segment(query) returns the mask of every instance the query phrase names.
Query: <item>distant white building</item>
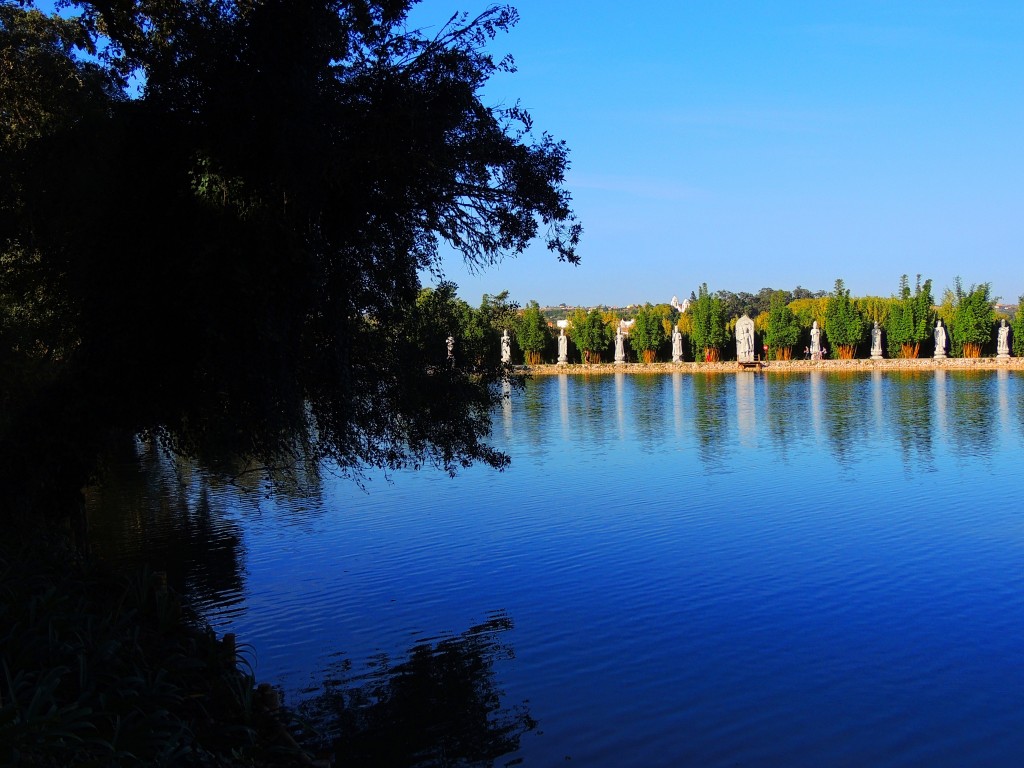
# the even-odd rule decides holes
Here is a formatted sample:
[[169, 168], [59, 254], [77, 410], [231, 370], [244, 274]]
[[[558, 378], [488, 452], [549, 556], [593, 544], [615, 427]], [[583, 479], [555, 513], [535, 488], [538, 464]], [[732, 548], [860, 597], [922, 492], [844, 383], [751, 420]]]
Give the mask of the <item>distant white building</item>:
[[690, 303], [688, 299], [684, 299], [681, 304], [677, 296], [673, 296], [670, 303], [671, 306], [681, 313], [685, 313], [688, 308]]

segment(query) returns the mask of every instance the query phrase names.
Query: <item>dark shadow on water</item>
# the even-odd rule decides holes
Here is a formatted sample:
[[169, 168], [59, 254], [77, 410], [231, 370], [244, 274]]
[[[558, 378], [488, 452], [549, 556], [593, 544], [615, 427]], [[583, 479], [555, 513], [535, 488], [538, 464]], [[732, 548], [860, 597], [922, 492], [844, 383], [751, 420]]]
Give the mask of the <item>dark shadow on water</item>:
[[512, 649], [499, 636], [513, 627], [510, 618], [501, 613], [457, 636], [415, 645], [397, 665], [386, 657], [378, 658], [370, 673], [352, 678], [347, 661], [332, 668], [318, 693], [300, 703], [296, 710], [318, 736], [309, 736], [309, 746], [319, 751], [326, 747], [336, 755], [336, 765], [402, 767], [515, 765], [520, 761], [497, 762], [518, 750], [521, 737], [537, 725], [524, 705], [502, 707], [503, 692], [496, 686], [494, 662], [514, 657]]
[[95, 555], [112, 565], [130, 568], [146, 565], [155, 571], [166, 572], [170, 587], [201, 607], [208, 605], [226, 606], [239, 601], [242, 589], [242, 531], [238, 524], [224, 517], [213, 488], [187, 465], [179, 465], [158, 450], [139, 445], [133, 455], [125, 454], [109, 466], [101, 484], [88, 490], [87, 497], [91, 543]]

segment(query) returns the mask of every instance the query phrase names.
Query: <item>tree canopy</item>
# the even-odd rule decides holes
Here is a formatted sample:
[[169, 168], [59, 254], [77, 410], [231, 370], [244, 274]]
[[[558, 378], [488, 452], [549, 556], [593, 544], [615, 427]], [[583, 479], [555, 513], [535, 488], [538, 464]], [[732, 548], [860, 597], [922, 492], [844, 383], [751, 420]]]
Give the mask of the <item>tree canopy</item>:
[[801, 329], [798, 320], [788, 305], [785, 292], [775, 291], [771, 297], [765, 343], [780, 359], [789, 360], [792, 354], [792, 347], [799, 342]]
[[600, 363], [602, 355], [607, 349], [614, 336], [614, 331], [606, 322], [600, 310], [595, 307], [588, 312], [581, 308], [574, 311], [570, 318], [569, 333], [573, 342], [581, 352], [585, 363]]
[[82, 15], [62, 21], [10, 0], [0, 0], [0, 152], [0, 480], [10, 489], [7, 512], [66, 506], [92, 473], [105, 446], [141, 433], [212, 466], [232, 455], [267, 467], [300, 454], [333, 461], [342, 471], [433, 463], [451, 472], [478, 459], [499, 467], [508, 459], [484, 443], [503, 368], [447, 369], [420, 292], [420, 271], [439, 273], [438, 241], [450, 243], [475, 267], [484, 267], [542, 237], [559, 260], [576, 263], [579, 232], [563, 182], [569, 159], [564, 143], [533, 131], [530, 115], [518, 105], [487, 107], [480, 93], [489, 76], [515, 67], [487, 51], [492, 40], [518, 20], [510, 7], [492, 7], [476, 17], [457, 15], [433, 37], [406, 26], [412, 0], [226, 0], [136, 0], [71, 3]]
[[868, 324], [852, 302], [849, 291], [841, 279], [837, 279], [832, 293], [828, 299], [825, 310], [825, 332], [836, 356], [846, 359], [854, 357], [856, 347], [863, 339]]
[[524, 351], [527, 363], [532, 365], [540, 363], [551, 336], [548, 330], [547, 323], [540, 310], [539, 303], [532, 299], [523, 310], [516, 325], [516, 337], [519, 345]]
[[726, 316], [724, 307], [718, 295], [710, 295], [706, 283], [700, 286], [695, 301], [691, 302], [688, 313], [691, 317], [690, 336], [696, 359], [717, 360], [720, 355], [720, 350], [727, 341]]
[[995, 322], [994, 301], [990, 295], [990, 286], [987, 282], [972, 286], [967, 290], [963, 289], [961, 279], [957, 276], [953, 291], [947, 291], [945, 303], [952, 303], [952, 314], [949, 324], [954, 355], [968, 357], [979, 357], [982, 347], [990, 341]]
[[647, 304], [635, 313], [633, 326], [630, 330], [629, 341], [632, 348], [645, 363], [653, 363], [658, 349], [665, 339], [665, 331], [662, 324], [662, 318], [651, 305]]
[[933, 299], [931, 292], [931, 279], [927, 280], [922, 284], [920, 275], [917, 276], [914, 294], [910, 290], [907, 275], [902, 275], [900, 281], [900, 294], [897, 301], [893, 303], [885, 325], [890, 357], [916, 358], [920, 350], [920, 344], [932, 336]]

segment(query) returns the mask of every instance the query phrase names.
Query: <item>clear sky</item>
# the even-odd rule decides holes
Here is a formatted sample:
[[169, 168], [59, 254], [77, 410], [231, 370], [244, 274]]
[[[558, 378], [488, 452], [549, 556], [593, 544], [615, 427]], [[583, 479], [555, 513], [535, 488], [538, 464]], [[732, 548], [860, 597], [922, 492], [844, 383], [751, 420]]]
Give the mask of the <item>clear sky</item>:
[[[855, 295], [892, 295], [902, 273], [932, 278], [937, 299], [959, 274], [966, 285], [988, 281], [1001, 300], [1013, 303], [1024, 290], [1024, 8], [1022, 0], [822, 0], [622, 2], [618, 0], [519, 0], [520, 24], [494, 42], [494, 53], [514, 55], [519, 72], [496, 77], [486, 91], [489, 104], [520, 102], [533, 113], [536, 127], [568, 141], [573, 165], [567, 182], [584, 229], [580, 267], [559, 264], [542, 246], [473, 277], [457, 259], [445, 259], [445, 272], [470, 304], [507, 288], [519, 302], [620, 305], [688, 296], [703, 281], [712, 289], [755, 292], [763, 287], [829, 290], [840, 276]], [[486, 4], [462, 0], [424, 0], [413, 18], [419, 24], [446, 19], [453, 10], [480, 11]]]

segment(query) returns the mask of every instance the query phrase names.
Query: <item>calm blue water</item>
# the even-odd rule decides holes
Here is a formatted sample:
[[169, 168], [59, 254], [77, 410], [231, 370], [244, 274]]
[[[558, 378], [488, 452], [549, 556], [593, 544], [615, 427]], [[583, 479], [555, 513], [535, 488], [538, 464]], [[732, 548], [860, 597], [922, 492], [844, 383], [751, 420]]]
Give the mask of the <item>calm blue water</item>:
[[429, 472], [368, 477], [365, 487], [327, 477], [316, 493], [271, 499], [162, 476], [147, 489], [164, 494], [164, 517], [179, 502], [190, 531], [163, 534], [157, 520], [134, 520], [149, 545], [195, 559], [180, 578], [201, 600], [214, 627], [252, 645], [259, 678], [284, 686], [289, 704], [314, 695], [325, 680], [364, 686], [402, 662], [411, 649], [472, 636], [483, 624], [502, 650], [485, 660], [496, 700], [489, 717], [527, 712], [537, 725], [520, 729], [517, 748], [494, 764], [636, 766], [1018, 766], [1024, 760], [1024, 376], [1004, 371], [978, 374], [624, 375], [537, 378], [495, 416], [494, 442], [514, 457], [506, 473], [474, 468], [455, 479]]

